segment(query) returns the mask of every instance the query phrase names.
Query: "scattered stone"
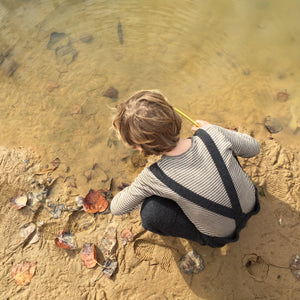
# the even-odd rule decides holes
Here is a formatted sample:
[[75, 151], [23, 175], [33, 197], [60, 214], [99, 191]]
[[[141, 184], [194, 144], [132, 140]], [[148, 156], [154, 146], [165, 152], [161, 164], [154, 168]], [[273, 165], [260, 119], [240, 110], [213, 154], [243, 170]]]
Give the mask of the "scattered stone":
[[276, 119], [270, 116], [266, 116], [264, 120], [264, 124], [267, 129], [270, 133], [277, 133], [281, 131], [282, 130], [282, 126], [280, 122]]
[[281, 91], [277, 93], [276, 98], [279, 102], [286, 102], [289, 98], [290, 95], [288, 94], [286, 90], [285, 91]]
[[91, 35], [84, 35], [80, 37], [80, 41], [84, 43], [91, 43], [93, 41], [94, 37]]
[[46, 85], [46, 87], [47, 91], [52, 92], [54, 89], [59, 87], [60, 86], [57, 82], [53, 81], [48, 81]]
[[76, 104], [72, 106], [71, 113], [72, 115], [81, 114], [82, 112], [82, 106], [78, 104]]
[[204, 269], [205, 268], [204, 263], [202, 258], [196, 251], [192, 250], [182, 257], [179, 264], [181, 271], [187, 274], [194, 274], [198, 273]]
[[108, 97], [112, 99], [117, 99], [118, 97], [118, 90], [111, 86], [112, 87], [110, 87], [104, 92], [103, 96]]
[[78, 54], [78, 51], [70, 45], [66, 45], [66, 46], [57, 47], [55, 51], [56, 55], [56, 60], [57, 64], [64, 64], [68, 65], [72, 63], [74, 61]]
[[18, 285], [24, 286], [30, 283], [31, 280], [35, 273], [37, 263], [35, 262], [31, 262], [25, 261], [13, 266], [12, 271], [12, 275], [15, 281]]
[[298, 255], [296, 255], [292, 260], [290, 264], [291, 271], [294, 277], [298, 280], [300, 280], [300, 256]]
[[18, 64], [13, 60], [12, 60], [6, 58], [2, 63], [1, 68], [4, 75], [8, 77], [12, 76], [17, 69], [18, 68]]

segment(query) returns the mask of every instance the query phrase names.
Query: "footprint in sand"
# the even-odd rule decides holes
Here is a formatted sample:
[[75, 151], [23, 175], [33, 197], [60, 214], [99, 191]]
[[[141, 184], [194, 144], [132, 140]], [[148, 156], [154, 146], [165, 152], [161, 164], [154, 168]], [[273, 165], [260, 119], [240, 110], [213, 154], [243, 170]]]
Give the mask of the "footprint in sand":
[[154, 264], [158, 264], [163, 269], [168, 272], [171, 272], [176, 266], [176, 259], [179, 254], [177, 249], [164, 245], [159, 244], [149, 241], [143, 239], [135, 240], [134, 246], [134, 250], [135, 254], [139, 259], [149, 261]]
[[254, 280], [262, 282], [263, 280], [264, 282], [267, 277], [269, 269], [269, 265], [263, 260], [263, 258], [255, 254], [248, 254], [244, 256], [243, 261], [243, 265], [245, 266], [247, 271]]

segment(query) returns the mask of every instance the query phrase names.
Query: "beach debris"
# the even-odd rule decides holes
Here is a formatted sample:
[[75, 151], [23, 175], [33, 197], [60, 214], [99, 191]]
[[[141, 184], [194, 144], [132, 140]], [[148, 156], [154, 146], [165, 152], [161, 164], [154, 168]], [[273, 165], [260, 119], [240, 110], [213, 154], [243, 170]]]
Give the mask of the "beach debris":
[[46, 88], [48, 92], [52, 92], [54, 89], [59, 87], [60, 86], [57, 82], [49, 80], [46, 84]]
[[50, 50], [57, 48], [58, 46], [67, 45], [71, 42], [70, 41], [66, 34], [62, 32], [61, 33], [57, 32], [53, 32], [50, 34], [50, 38], [47, 45], [47, 49]]
[[46, 201], [47, 207], [50, 209], [49, 212], [52, 216], [53, 218], [57, 218], [61, 217], [62, 213], [64, 210], [65, 209], [64, 204], [60, 203], [56, 203], [52, 202], [49, 200], [50, 201]]
[[117, 29], [118, 35], [119, 40], [120, 44], [123, 44], [123, 34], [122, 25], [120, 21], [119, 21]]
[[76, 205], [77, 203], [78, 208], [82, 208], [83, 207], [83, 203], [84, 199], [82, 196], [77, 196], [75, 199]]
[[54, 169], [48, 168], [44, 169], [38, 171], [34, 171], [33, 174], [36, 175], [42, 175], [50, 173], [54, 171]]
[[64, 64], [68, 65], [72, 63], [74, 61], [78, 54], [78, 51], [70, 45], [69, 44], [67, 45], [61, 46], [56, 48], [55, 52], [56, 54], [56, 60], [57, 64]]
[[292, 260], [290, 264], [291, 271], [294, 277], [298, 280], [300, 280], [300, 256], [298, 255], [296, 255]]
[[116, 250], [117, 246], [116, 233], [116, 227], [114, 224], [110, 224], [106, 229], [103, 237], [100, 243], [100, 249], [103, 255], [106, 260], [115, 260], [116, 258]]
[[202, 258], [195, 250], [191, 250], [193, 251], [190, 251], [181, 258], [179, 265], [181, 271], [187, 274], [194, 274], [198, 273], [204, 269], [205, 268], [203, 259]]
[[30, 192], [28, 196], [28, 201], [27, 205], [31, 210], [35, 212], [39, 209], [41, 205], [45, 200], [47, 197], [48, 192], [47, 188], [43, 188], [41, 191], [35, 192]]
[[78, 114], [82, 114], [82, 106], [78, 104], [74, 104], [71, 109], [71, 114], [74, 115]]
[[267, 277], [269, 270], [269, 265], [265, 262], [263, 258], [254, 253], [250, 254], [245, 255], [242, 262], [250, 276], [255, 280], [261, 282], [263, 282]]
[[276, 119], [270, 116], [266, 116], [264, 120], [264, 124], [267, 129], [270, 133], [277, 133], [282, 130], [282, 126], [280, 122]]
[[28, 201], [28, 199], [27, 195], [20, 195], [22, 196], [17, 196], [10, 199], [10, 201], [15, 209], [20, 209], [26, 206]]
[[[25, 224], [20, 228], [20, 236], [25, 240], [24, 244], [33, 244], [39, 241], [41, 235], [38, 229], [37, 231], [37, 226], [33, 223], [30, 222]], [[23, 248], [25, 247], [24, 245]]]
[[118, 98], [118, 90], [116, 89], [112, 86], [108, 88], [103, 94], [103, 96], [110, 98], [114, 100]]
[[92, 42], [94, 38], [93, 35], [91, 35], [85, 34], [87, 35], [83, 35], [80, 37], [80, 41], [84, 43], [90, 43]]
[[85, 170], [84, 175], [88, 183], [91, 179], [92, 179], [94, 171], [95, 170], [90, 169], [86, 171]]
[[15, 281], [18, 285], [24, 286], [30, 283], [31, 280], [35, 273], [37, 264], [38, 263], [34, 262], [25, 261], [13, 266], [12, 271], [12, 275]]
[[96, 252], [94, 244], [90, 243], [85, 243], [83, 246], [81, 254], [81, 258], [84, 264], [87, 268], [93, 268], [98, 264]]
[[113, 275], [116, 269], [117, 269], [118, 263], [116, 260], [105, 260], [101, 266], [102, 272], [109, 278]]
[[66, 249], [73, 250], [77, 249], [77, 245], [75, 240], [75, 236], [73, 234], [66, 230], [62, 230], [58, 235], [59, 236], [55, 239], [55, 243], [58, 247]]
[[134, 238], [134, 236], [132, 232], [127, 228], [126, 228], [124, 229], [123, 229], [120, 236], [121, 238], [121, 242], [124, 246], [128, 243], [126, 242], [132, 242]]
[[72, 176], [67, 176], [64, 181], [64, 182], [68, 181], [68, 186], [70, 187], [77, 188], [76, 178], [73, 174]]
[[51, 163], [54, 167], [53, 171], [57, 169], [59, 166], [61, 162], [59, 158], [58, 157], [56, 158], [52, 161], [51, 162]]
[[18, 68], [18, 64], [13, 60], [7, 58], [2, 62], [1, 67], [2, 71], [4, 75], [8, 77], [12, 76], [17, 69]]
[[120, 191], [131, 185], [128, 184], [123, 182], [122, 181], [121, 185], [120, 185], [117, 187], [119, 191], [120, 189]]
[[92, 189], [91, 188], [89, 192], [84, 199], [83, 204], [83, 208], [86, 212], [91, 213], [95, 213], [100, 212], [98, 213], [104, 212], [107, 208], [109, 204], [105, 197], [105, 192], [104, 190], [100, 190], [96, 191]]
[[286, 102], [289, 98], [290, 95], [287, 93], [287, 90], [283, 91], [281, 91], [277, 93], [276, 98], [279, 102]]

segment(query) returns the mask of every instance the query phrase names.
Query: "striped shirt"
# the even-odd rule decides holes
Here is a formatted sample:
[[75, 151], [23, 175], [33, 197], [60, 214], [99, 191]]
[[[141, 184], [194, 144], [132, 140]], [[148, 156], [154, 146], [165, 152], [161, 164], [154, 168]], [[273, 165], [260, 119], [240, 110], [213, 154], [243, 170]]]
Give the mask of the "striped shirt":
[[[221, 237], [225, 237], [231, 235], [234, 231], [236, 227], [235, 220], [208, 210], [179, 195], [161, 181], [153, 174], [149, 168], [145, 168], [137, 177], [131, 185], [120, 192], [113, 199], [111, 205], [111, 213], [117, 215], [128, 213], [137, 207], [145, 198], [155, 195], [170, 199], [176, 202], [181, 208], [185, 214], [200, 232], [210, 236]], [[169, 177], [189, 190], [218, 204], [231, 208], [231, 203], [219, 173], [206, 147], [200, 138], [195, 135], [191, 137], [191, 145], [189, 149], [181, 155], [175, 156], [163, 156], [158, 162], [159, 168]], [[200, 129], [205, 130], [214, 141], [223, 159], [231, 177], [238, 196], [243, 213], [247, 213], [253, 210], [256, 201], [255, 194], [255, 188], [247, 175], [243, 170], [234, 156], [247, 158], [252, 157], [258, 154], [260, 150], [259, 144], [255, 139], [248, 135], [225, 129], [215, 125], [207, 124]]]

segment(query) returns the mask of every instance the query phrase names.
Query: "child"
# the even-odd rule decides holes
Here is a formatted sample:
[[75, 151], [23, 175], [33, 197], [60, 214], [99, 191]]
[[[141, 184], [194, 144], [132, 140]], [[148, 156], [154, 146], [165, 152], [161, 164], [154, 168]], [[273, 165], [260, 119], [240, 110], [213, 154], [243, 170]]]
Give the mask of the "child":
[[114, 129], [118, 132], [123, 142], [131, 147], [141, 150], [146, 155], [162, 155], [160, 160], [142, 171], [131, 185], [120, 192], [113, 199], [111, 205], [112, 214], [119, 215], [128, 213], [142, 203], [141, 212], [142, 225], [145, 229], [161, 235], [185, 238], [212, 247], [221, 247], [228, 243], [238, 240], [240, 230], [245, 226], [248, 219], [260, 210], [256, 189], [238, 162], [236, 156], [249, 157], [257, 155], [260, 150], [258, 142], [253, 138], [247, 135], [222, 128], [204, 121], [196, 121], [201, 128], [193, 126], [194, 136], [187, 138], [180, 137], [181, 119], [164, 97], [159, 91], [151, 90], [138, 91], [124, 103], [118, 106], [118, 111], [113, 122]]

